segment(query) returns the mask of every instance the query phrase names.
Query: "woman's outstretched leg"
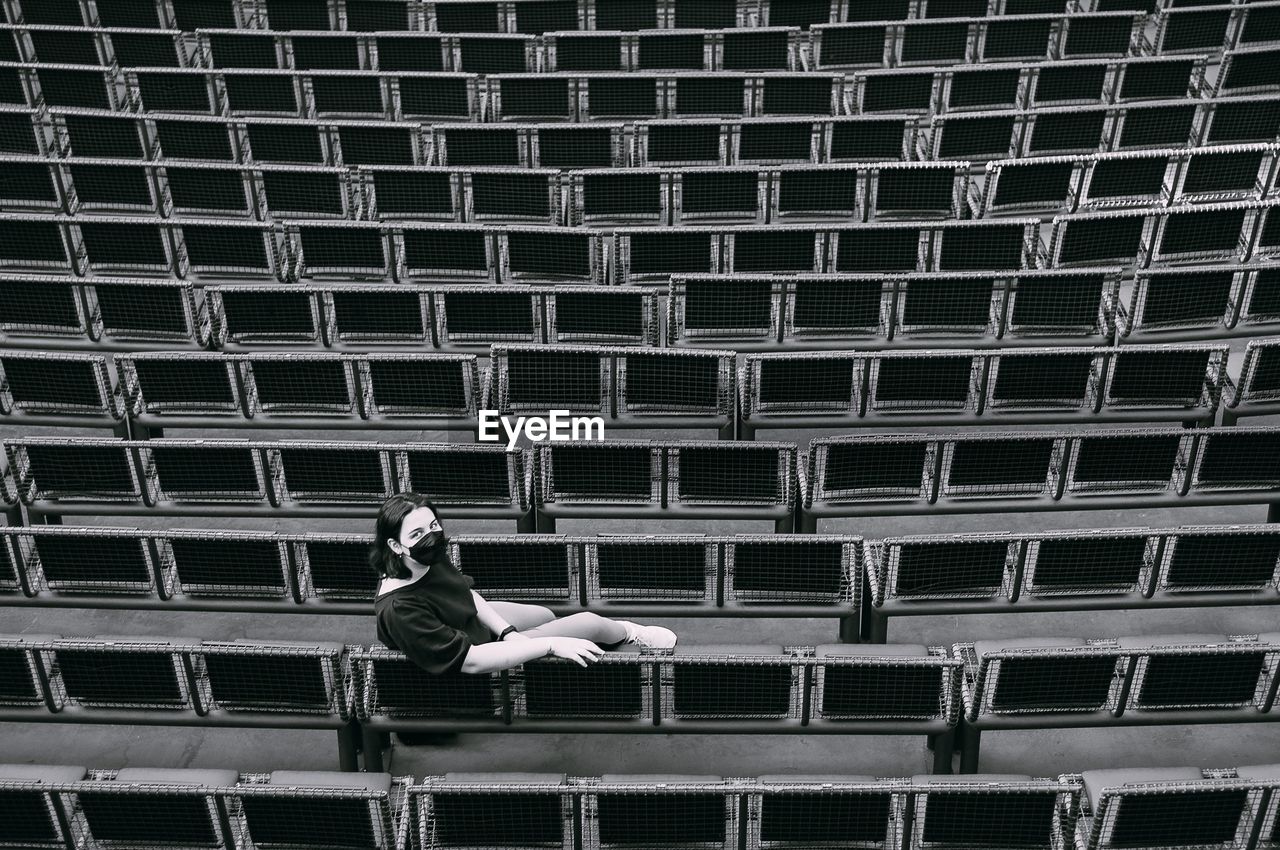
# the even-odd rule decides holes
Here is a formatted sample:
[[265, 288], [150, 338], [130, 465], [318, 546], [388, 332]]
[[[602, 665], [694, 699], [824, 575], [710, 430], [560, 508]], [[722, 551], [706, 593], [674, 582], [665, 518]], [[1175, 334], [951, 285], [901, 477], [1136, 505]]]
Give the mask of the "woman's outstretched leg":
[[589, 612], [582, 612], [553, 620], [523, 633], [530, 637], [574, 637], [590, 640], [602, 646], [611, 647], [626, 643], [648, 648], [672, 648], [678, 637], [668, 629], [656, 626], [645, 626], [622, 620], [614, 620]]

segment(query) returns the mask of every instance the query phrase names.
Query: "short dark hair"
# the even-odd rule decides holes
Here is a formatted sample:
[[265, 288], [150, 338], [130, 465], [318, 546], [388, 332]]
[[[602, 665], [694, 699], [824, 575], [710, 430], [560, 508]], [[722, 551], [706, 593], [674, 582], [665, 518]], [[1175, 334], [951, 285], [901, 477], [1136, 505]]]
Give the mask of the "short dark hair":
[[417, 493], [407, 492], [394, 495], [382, 504], [376, 520], [374, 540], [370, 548], [368, 559], [370, 566], [379, 578], [409, 578], [412, 572], [403, 564], [402, 556], [393, 551], [385, 542], [390, 538], [399, 539], [401, 525], [408, 514], [421, 507], [431, 508], [439, 520], [439, 510], [431, 500]]

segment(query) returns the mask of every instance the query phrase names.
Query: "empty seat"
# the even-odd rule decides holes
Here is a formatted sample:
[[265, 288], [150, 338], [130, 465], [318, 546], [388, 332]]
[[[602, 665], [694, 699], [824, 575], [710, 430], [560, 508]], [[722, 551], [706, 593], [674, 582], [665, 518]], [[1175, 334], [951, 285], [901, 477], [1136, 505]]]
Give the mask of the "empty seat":
[[777, 339], [782, 319], [784, 284], [778, 281], [745, 277], [721, 278], [684, 277], [672, 277], [668, 310], [668, 343], [685, 345], [737, 341], [766, 345]]
[[[432, 280], [455, 278], [488, 281], [496, 280], [497, 262], [489, 234], [482, 229], [465, 226], [406, 225], [401, 234], [402, 243], [399, 274], [402, 283], [421, 279]], [[545, 262], [555, 262], [544, 254]], [[576, 235], [572, 238], [580, 241], [582, 237]]]
[[888, 538], [869, 548], [868, 572], [877, 605], [888, 599], [931, 600], [943, 601], [956, 598], [991, 598], [1011, 591], [1012, 571], [1017, 558], [1018, 544], [1016, 540], [1001, 539], [1000, 535], [949, 535], [945, 536], [910, 538]]
[[1037, 780], [1021, 775], [978, 774], [960, 777], [921, 775], [912, 777], [915, 812], [911, 830], [917, 841], [939, 848], [966, 848], [985, 843], [1008, 846], [1051, 848], [1058, 845], [1062, 838], [1061, 807], [1074, 805], [1079, 789], [1063, 781]]
[[1158, 407], [1215, 410], [1225, 374], [1228, 354], [1227, 346], [1189, 345], [1178, 346], [1121, 347], [1113, 354], [1107, 381], [1106, 402], [1109, 407]]
[[821, 537], [816, 539], [771, 536], [750, 537], [739, 535], [724, 542], [725, 586], [725, 601], [795, 603], [855, 603], [861, 592], [854, 574], [864, 548], [858, 538]]
[[156, 591], [161, 567], [155, 560], [143, 535], [135, 530], [87, 529], [41, 529], [14, 542], [21, 545], [23, 562], [31, 574], [40, 576], [39, 584], [52, 590], [71, 592], [118, 593], [152, 593]]
[[1040, 157], [1021, 160], [992, 161], [987, 164], [981, 194], [971, 198], [971, 203], [981, 215], [997, 215], [1003, 213], [1033, 212], [1054, 213], [1071, 211], [1079, 190], [1079, 183], [1085, 168], [1085, 163], [1075, 157]]
[[531, 720], [569, 720], [584, 724], [594, 720], [606, 721], [649, 720], [654, 716], [652, 669], [630, 650], [624, 649], [585, 668], [558, 658], [523, 665], [523, 693], [514, 695], [516, 709], [521, 717]]
[[347, 677], [343, 644], [288, 641], [237, 640], [233, 642], [203, 642], [198, 654], [208, 686], [208, 708], [231, 712], [254, 711], [323, 714], [346, 718], [348, 707], [344, 682]]
[[512, 773], [492, 774], [445, 774], [429, 778], [408, 792], [417, 818], [410, 828], [430, 836], [440, 850], [458, 850], [474, 846], [479, 841], [500, 846], [562, 846], [571, 842], [574, 822], [572, 791], [563, 774]]
[[1280, 575], [1276, 570], [1280, 557], [1280, 536], [1270, 533], [1265, 526], [1225, 529], [1185, 529], [1169, 536], [1160, 565], [1159, 586], [1163, 589], [1192, 591], [1202, 589], [1250, 589], [1274, 583]]
[[505, 282], [552, 281], [564, 279], [596, 283], [602, 282], [603, 247], [599, 233], [566, 229], [560, 230], [522, 230], [511, 228], [498, 235], [498, 243], [504, 259], [502, 274]]
[[7, 634], [0, 638], [0, 706], [48, 709], [52, 695], [47, 684], [48, 668], [43, 656], [58, 637], [54, 635], [30, 634], [21, 635]]
[[1250, 207], [1224, 204], [1210, 207], [1200, 207], [1194, 211], [1169, 213], [1163, 216], [1155, 236], [1150, 258], [1154, 262], [1207, 259], [1216, 260], [1244, 259], [1247, 255], [1254, 214]]
[[157, 354], [121, 355], [116, 361], [122, 375], [123, 386], [128, 396], [132, 413], [162, 416], [166, 414], [209, 414], [239, 417], [243, 415], [237, 360], [218, 354], [192, 355]]
[[1126, 337], [1148, 331], [1156, 333], [1193, 329], [1202, 333], [1229, 326], [1235, 306], [1239, 301], [1246, 276], [1224, 267], [1207, 267], [1184, 269], [1165, 266], [1137, 273], [1130, 304], [1120, 315], [1119, 330]]
[[[487, 347], [492, 344], [542, 341], [543, 320], [541, 306], [533, 289], [478, 285], [455, 285], [432, 293], [430, 297], [434, 306], [439, 346], [447, 349]], [[367, 313], [370, 319], [374, 317], [372, 301], [354, 293], [346, 298], [348, 313]]]
[[367, 568], [367, 538], [351, 534], [335, 540], [332, 535], [314, 536], [303, 535], [291, 541], [290, 546], [298, 569], [299, 583], [313, 595], [326, 600], [352, 600], [373, 601], [378, 583]]
[[[1116, 642], [1120, 648], [1151, 653], [1138, 664], [1129, 698], [1132, 710], [1206, 709], [1242, 706], [1262, 708], [1267, 697], [1258, 695], [1259, 679], [1269, 663], [1268, 650], [1276, 649], [1264, 642], [1233, 641], [1224, 635], [1175, 635], [1165, 636], [1120, 637]], [[1186, 647], [1185, 651], [1164, 651], [1165, 647]]]
[[923, 245], [927, 240], [922, 227], [877, 223], [861, 227], [835, 231], [827, 238], [835, 240], [832, 270], [839, 273], [877, 273], [912, 272], [925, 269], [926, 260]]
[[626, 288], [576, 285], [553, 287], [542, 292], [547, 314], [546, 336], [549, 343], [586, 343], [652, 345], [658, 344], [658, 292], [651, 288]]
[[716, 776], [638, 775], [605, 775], [600, 778], [600, 784], [584, 789], [584, 809], [596, 815], [585, 823], [584, 845], [602, 850], [614, 850], [641, 842], [649, 846], [683, 850], [687, 848], [712, 848], [728, 850], [736, 843], [738, 834], [737, 795]]
[[6, 448], [23, 498], [29, 502], [45, 499], [62, 500], [136, 501], [141, 495], [142, 482], [136, 469], [130, 448], [123, 441], [107, 440], [60, 441], [55, 439], [6, 440]]
[[621, 536], [611, 540], [592, 540], [585, 544], [583, 569], [586, 573], [588, 599], [595, 600], [662, 601], [712, 601], [716, 595], [715, 546], [700, 539], [673, 537], [661, 538]]
[[149, 471], [148, 494], [157, 503], [173, 503], [174, 507], [184, 502], [252, 502], [264, 500], [267, 494], [267, 477], [258, 449], [244, 440], [209, 441], [176, 439], [143, 441], [147, 444], [137, 448], [142, 466]]
[[106, 369], [106, 359], [97, 355], [8, 351], [0, 359], [0, 379], [3, 383], [3, 394], [0, 400], [0, 409], [17, 421], [24, 415], [49, 415], [68, 423], [91, 421], [91, 417], [107, 423], [119, 418], [123, 411]]
[[826, 721], [939, 721], [948, 726], [954, 723], [954, 677], [959, 663], [922, 645], [894, 644], [878, 646], [829, 645], [816, 647], [817, 668], [814, 716]]
[[357, 502], [380, 502], [392, 494], [388, 480], [388, 460], [380, 443], [336, 443], [316, 441], [289, 441], [272, 445], [272, 453], [281, 476], [283, 493], [289, 500], [299, 503], [316, 502], [344, 503]]
[[663, 688], [662, 717], [677, 720], [718, 719], [722, 720], [781, 719], [799, 717], [799, 687], [802, 680], [801, 668], [782, 646], [766, 645], [739, 645], [727, 646], [708, 644], [691, 647], [677, 647], [669, 663], [669, 684]]
[[615, 231], [614, 237], [617, 254], [617, 274], [621, 283], [666, 283], [671, 275], [686, 273], [704, 273], [716, 271], [713, 257], [717, 252], [719, 236], [713, 232], [685, 227], [678, 229], [630, 230], [620, 229]]
[[84, 819], [84, 827], [91, 841], [104, 845], [170, 847], [197, 845], [215, 846], [233, 840], [227, 833], [219, 792], [224, 792], [236, 783], [238, 774], [229, 770], [123, 768], [114, 777], [76, 786], [75, 800]]
[[66, 803], [63, 795], [49, 790], [46, 786], [58, 786], [82, 781], [87, 772], [85, 768], [77, 766], [26, 764], [0, 764], [0, 783], [4, 783], [4, 790], [0, 791], [0, 807], [6, 812], [11, 823], [6, 828], [6, 841], [38, 848], [68, 847], [71, 840]]
[[[295, 285], [279, 286], [265, 285], [238, 286], [214, 285], [204, 289], [216, 340], [224, 347], [265, 343], [320, 343], [322, 323], [319, 302], [320, 293], [308, 287]], [[371, 304], [367, 310], [372, 313], [384, 299], [363, 299]]]
[[1029, 544], [1025, 572], [1025, 584], [1028, 592], [1035, 594], [1082, 592], [1141, 592], [1147, 584], [1153, 568], [1154, 542], [1146, 535], [1115, 532], [1099, 532], [1091, 534], [1047, 534]]
[[379, 225], [371, 223], [361, 228], [353, 223], [340, 226], [313, 224], [291, 227], [292, 243], [296, 258], [296, 274], [303, 279], [327, 276], [375, 280], [390, 279], [393, 266], [383, 230]]
[[879, 781], [867, 776], [765, 775], [759, 777], [749, 799], [753, 816], [747, 823], [749, 846], [796, 848], [824, 843], [853, 842], [869, 847], [890, 846], [893, 837], [896, 783]]
[[1115, 647], [1091, 646], [1082, 638], [1030, 638], [1010, 641], [978, 641], [967, 656], [967, 677], [985, 684], [982, 692], [965, 690], [966, 720], [975, 720], [988, 713], [1028, 712], [1111, 711], [1117, 707], [1118, 694], [1113, 688], [1116, 666], [1122, 654]]
[[397, 784], [388, 773], [349, 773], [325, 771], [276, 770], [262, 781], [240, 783], [233, 793], [242, 811], [249, 839], [257, 846], [302, 846], [365, 847], [390, 850], [396, 846], [396, 826], [403, 800], [396, 800]]
[[199, 641], [146, 637], [114, 638], [103, 636], [97, 638], [66, 638], [52, 642], [49, 648], [50, 656], [57, 665], [56, 685], [60, 703], [87, 709], [146, 709], [168, 713], [193, 707], [196, 699], [182, 662], [184, 652]]
[[233, 597], [282, 599], [287, 595], [289, 566], [286, 544], [270, 533], [231, 532], [170, 531], [156, 540], [162, 562], [176, 579], [176, 590], [189, 596]]
[[493, 536], [452, 539], [458, 568], [474, 579], [476, 587], [489, 598], [528, 601], [572, 601], [578, 597], [577, 577], [582, 568], [576, 547], [560, 539], [525, 540], [519, 537]]
[[251, 411], [269, 416], [294, 414], [327, 415], [342, 417], [357, 415], [357, 364], [352, 360], [338, 355], [293, 353], [288, 355], [256, 354], [238, 358], [241, 379], [245, 382], [245, 391], [253, 400]]
[[1055, 218], [1053, 236], [1054, 265], [1060, 267], [1110, 263], [1129, 264], [1137, 262], [1144, 245], [1158, 220], [1153, 216], [1141, 214], [1100, 213]]
[[1263, 489], [1276, 486], [1280, 476], [1280, 433], [1274, 428], [1237, 428], [1218, 429], [1209, 436], [1202, 448], [1194, 471], [1193, 486], [1194, 491]]

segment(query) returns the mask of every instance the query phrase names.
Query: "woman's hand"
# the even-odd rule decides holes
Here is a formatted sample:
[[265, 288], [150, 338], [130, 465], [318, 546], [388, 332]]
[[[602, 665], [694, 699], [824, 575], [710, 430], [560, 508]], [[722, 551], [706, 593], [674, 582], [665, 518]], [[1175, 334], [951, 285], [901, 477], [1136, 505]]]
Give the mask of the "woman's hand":
[[584, 639], [568, 637], [555, 637], [549, 639], [549, 655], [570, 660], [584, 667], [598, 660], [604, 655], [604, 651], [594, 643]]

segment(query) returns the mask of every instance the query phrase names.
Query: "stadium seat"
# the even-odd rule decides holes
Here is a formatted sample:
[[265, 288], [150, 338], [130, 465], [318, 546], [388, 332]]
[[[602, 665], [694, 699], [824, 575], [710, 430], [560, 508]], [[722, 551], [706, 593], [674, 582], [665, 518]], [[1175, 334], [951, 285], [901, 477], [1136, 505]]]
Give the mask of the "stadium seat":
[[264, 777], [243, 778], [228, 795], [239, 806], [248, 840], [258, 846], [324, 844], [370, 847], [379, 850], [393, 850], [401, 845], [400, 825], [408, 782], [385, 773], [352, 773], [321, 771], [277, 770]]
[[494, 345], [491, 355], [493, 370], [481, 407], [508, 416], [559, 408], [573, 415], [591, 414], [603, 419], [605, 428], [715, 428], [721, 439], [731, 439], [736, 420], [732, 352], [659, 350], [643, 348], [605, 348], [597, 346], [522, 346]]
[[756, 442], [749, 444], [692, 441], [674, 442], [608, 440], [592, 444], [584, 442], [538, 447], [538, 530], [552, 532], [556, 517], [601, 518], [742, 518], [773, 519], [777, 531], [790, 531], [795, 477], [795, 446], [791, 443]]
[[716, 776], [690, 775], [635, 775], [605, 774], [598, 781], [582, 788], [583, 824], [583, 845], [594, 850], [614, 850], [643, 841], [651, 846], [661, 846], [679, 850], [687, 848], [710, 848], [730, 850], [737, 844], [740, 821], [736, 784]]
[[1270, 635], [1233, 638], [1223, 635], [1190, 634], [1117, 638], [1089, 642], [1081, 638], [1036, 638], [955, 645], [955, 656], [965, 662], [963, 694], [965, 704], [961, 748], [962, 773], [977, 770], [981, 733], [986, 730], [1196, 723], [1264, 722], [1275, 719], [1273, 708], [1275, 698], [1266, 674], [1278, 646]]
[[238, 780], [238, 773], [229, 770], [123, 768], [113, 775], [75, 784], [73, 798], [80, 816], [72, 828], [87, 833], [79, 837], [103, 845], [139, 845], [173, 848], [201, 843], [211, 846], [228, 846], [233, 840], [227, 827], [226, 813], [218, 792], [224, 792]]
[[499, 445], [306, 441], [193, 440], [181, 439], [122, 440], [33, 438], [5, 441], [20, 491], [30, 510], [40, 514], [87, 513], [250, 516], [265, 513], [323, 516], [364, 516], [401, 487], [430, 494], [440, 505], [453, 505], [462, 516], [519, 519], [522, 528], [533, 521], [526, 483], [530, 460], [521, 451], [509, 452]]
[[896, 780], [878, 780], [870, 776], [762, 775], [756, 781], [748, 796], [749, 816], [746, 822], [748, 847], [765, 846], [784, 848], [800, 848], [818, 842], [856, 842], [870, 846], [890, 846], [895, 838], [896, 793], [900, 792], [902, 783]]
[[1247, 347], [1239, 385], [1226, 394], [1224, 413], [1224, 425], [1233, 425], [1241, 416], [1264, 415], [1276, 411], [1275, 403], [1280, 391], [1280, 339], [1271, 337], [1250, 340]]
[[572, 844], [576, 823], [574, 804], [580, 791], [568, 785], [565, 774], [521, 773], [482, 774], [446, 773], [427, 777], [408, 789], [408, 814], [411, 818], [410, 835], [425, 843], [429, 835], [432, 845], [443, 850], [461, 850], [481, 841], [500, 846], [568, 846]]
[[913, 841], [940, 848], [966, 848], [983, 843], [1030, 847], [1054, 847], [1069, 839], [1069, 822], [1078, 805], [1079, 784], [1068, 780], [1037, 780], [1025, 775], [978, 774], [955, 777], [931, 775], [912, 776], [907, 805], [914, 808], [910, 827]]
[[69, 812], [64, 796], [52, 789], [81, 781], [87, 774], [86, 768], [78, 766], [29, 764], [5, 764], [0, 766], [0, 805], [10, 814], [6, 840], [25, 843], [35, 847], [70, 847], [72, 838]]

